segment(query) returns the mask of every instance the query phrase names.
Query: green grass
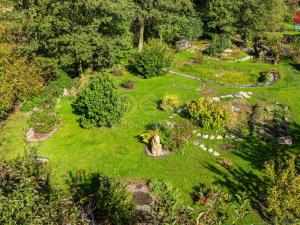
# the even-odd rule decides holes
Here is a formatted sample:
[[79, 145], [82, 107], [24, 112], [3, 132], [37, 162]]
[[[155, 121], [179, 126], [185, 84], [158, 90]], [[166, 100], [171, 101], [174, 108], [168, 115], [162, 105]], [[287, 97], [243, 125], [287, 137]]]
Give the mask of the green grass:
[[[212, 85], [206, 85], [198, 81], [190, 80], [170, 75], [144, 80], [127, 74], [123, 77], [118, 78], [119, 82], [128, 79], [136, 79], [136, 90], [120, 90], [129, 100], [130, 106], [128, 111], [120, 123], [111, 128], [96, 128], [89, 130], [80, 128], [77, 116], [72, 113], [71, 104], [73, 100], [70, 96], [63, 98], [58, 113], [61, 120], [61, 126], [56, 134], [39, 146], [39, 154], [49, 158], [57, 182], [62, 184], [69, 172], [84, 169], [88, 171], [99, 171], [111, 176], [116, 176], [122, 178], [137, 178], [150, 179], [155, 178], [167, 180], [179, 189], [187, 203], [191, 202], [190, 195], [194, 186], [203, 183], [209, 186], [215, 183], [226, 191], [237, 192], [245, 190], [250, 193], [259, 191], [258, 182], [264, 174], [263, 165], [266, 157], [260, 158], [256, 156], [262, 155], [260, 146], [255, 143], [245, 148], [241, 148], [234, 152], [223, 151], [218, 149], [221, 142], [211, 141], [205, 141], [208, 146], [218, 150], [222, 154], [219, 159], [191, 144], [186, 147], [182, 153], [174, 153], [167, 157], [155, 159], [146, 156], [144, 152], [144, 145], [138, 141], [137, 136], [144, 132], [148, 123], [169, 120], [169, 114], [158, 109], [158, 102], [165, 94], [176, 93], [180, 98], [182, 104], [203, 95], [201, 89], [208, 88], [214, 90], [216, 95], [233, 93], [239, 90], [248, 90], [254, 93], [251, 103], [255, 103], [261, 99], [286, 103], [291, 109], [293, 121], [300, 125], [300, 72], [291, 66], [288, 62], [284, 62], [277, 66], [247, 63], [239, 64], [232, 64], [216, 61], [209, 61], [207, 71], [226, 71], [235, 66], [240, 70], [245, 71], [252, 70], [257, 72], [267, 68], [275, 68], [281, 71], [282, 79], [279, 83], [271, 87], [244, 89], [229, 88]], [[4, 157], [10, 157], [22, 152], [24, 144], [23, 140], [27, 127], [26, 120], [28, 116], [23, 113], [19, 112], [10, 117], [0, 134], [4, 139], [0, 146], [0, 155]], [[233, 170], [229, 171], [220, 166], [217, 162], [224, 158], [230, 158], [234, 163]], [[253, 212], [244, 224], [257, 224], [261, 222], [260, 217]], [[177, 54], [177, 60], [185, 60], [191, 53]], [[245, 81], [249, 78], [241, 78]]]
[[196, 53], [186, 52], [180, 52], [176, 57], [172, 69], [176, 71], [184, 74], [202, 78], [203, 79], [225, 84], [237, 85], [242, 84], [257, 84], [260, 73], [272, 70], [280, 70], [279, 66], [271, 65], [259, 62], [247, 61], [242, 62], [222, 61], [218, 61], [214, 59], [209, 59], [205, 58], [204, 62], [201, 64], [197, 64], [193, 63], [193, 59], [196, 55]]

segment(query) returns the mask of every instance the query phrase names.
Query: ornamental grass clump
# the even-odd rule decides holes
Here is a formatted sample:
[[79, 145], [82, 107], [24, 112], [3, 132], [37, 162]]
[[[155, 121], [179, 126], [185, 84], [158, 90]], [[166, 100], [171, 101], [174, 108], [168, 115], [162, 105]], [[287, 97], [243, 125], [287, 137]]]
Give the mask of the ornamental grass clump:
[[230, 118], [230, 113], [223, 107], [205, 98], [201, 97], [197, 101], [193, 101], [186, 106], [186, 111], [189, 117], [196, 123], [200, 126], [203, 127], [207, 129], [213, 129], [217, 128], [221, 129], [225, 127], [227, 124]]

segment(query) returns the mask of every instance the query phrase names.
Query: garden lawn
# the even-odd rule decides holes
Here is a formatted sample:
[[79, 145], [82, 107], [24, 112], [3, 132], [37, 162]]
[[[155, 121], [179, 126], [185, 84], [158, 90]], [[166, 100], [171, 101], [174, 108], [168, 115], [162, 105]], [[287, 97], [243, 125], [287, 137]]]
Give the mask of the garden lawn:
[[194, 52], [181, 52], [177, 54], [172, 67], [172, 70], [183, 74], [190, 75], [201, 78], [205, 80], [213, 81], [219, 83], [231, 85], [253, 84], [257, 84], [262, 71], [263, 72], [267, 72], [273, 70], [279, 70], [279, 66], [272, 65], [259, 62], [255, 62], [252, 60], [241, 62], [236, 62], [225, 60], [218, 60], [210, 58], [204, 58], [203, 64], [196, 64], [193, 59], [198, 55]]
[[[207, 85], [201, 82], [170, 75], [144, 80], [128, 74], [124, 77], [118, 78], [120, 82], [125, 79], [137, 79], [135, 90], [121, 90], [122, 94], [128, 98], [129, 108], [122, 120], [112, 128], [96, 128], [88, 130], [80, 128], [77, 116], [73, 114], [71, 105], [74, 99], [70, 97], [64, 97], [61, 102], [60, 108], [57, 109], [61, 122], [61, 126], [56, 134], [46, 141], [39, 145], [39, 154], [49, 158], [55, 175], [54, 180], [59, 183], [63, 184], [69, 173], [79, 170], [98, 171], [110, 176], [116, 176], [120, 178], [157, 179], [167, 180], [180, 190], [186, 202], [191, 203], [190, 195], [194, 187], [201, 183], [209, 186], [215, 183], [225, 190], [234, 193], [245, 191], [249, 194], [259, 194], [259, 184], [264, 174], [263, 168], [265, 161], [272, 158], [272, 151], [264, 156], [259, 143], [244, 143], [235, 151], [225, 151], [219, 150], [219, 143], [215, 141], [205, 141], [206, 145], [220, 152], [221, 156], [217, 158], [190, 143], [181, 153], [174, 153], [167, 157], [161, 158], [151, 158], [145, 155], [145, 147], [139, 140], [138, 136], [146, 130], [146, 125], [153, 122], [176, 120], [168, 117], [172, 114], [161, 111], [158, 107], [158, 103], [165, 94], [177, 94], [180, 98], [182, 104], [204, 95], [208, 90], [212, 90], [209, 95], [214, 96], [233, 93], [239, 90], [250, 91], [254, 93], [253, 97], [250, 101], [254, 103], [261, 100], [282, 102], [290, 107], [295, 128], [292, 135], [297, 136], [300, 132], [299, 126], [300, 122], [300, 72], [288, 62], [282, 62], [277, 68], [282, 72], [282, 79], [275, 86], [246, 89], [227, 88], [214, 85]], [[26, 131], [26, 114], [20, 112], [10, 117], [0, 136], [5, 138], [0, 147], [0, 154], [4, 157], [21, 152], [24, 145], [23, 138]], [[227, 170], [219, 165], [219, 161], [225, 158], [232, 160], [234, 164], [232, 170]], [[253, 212], [247, 218], [246, 224], [259, 224], [261, 220], [258, 215]], [[297, 151], [298, 143], [297, 143], [286, 151]]]

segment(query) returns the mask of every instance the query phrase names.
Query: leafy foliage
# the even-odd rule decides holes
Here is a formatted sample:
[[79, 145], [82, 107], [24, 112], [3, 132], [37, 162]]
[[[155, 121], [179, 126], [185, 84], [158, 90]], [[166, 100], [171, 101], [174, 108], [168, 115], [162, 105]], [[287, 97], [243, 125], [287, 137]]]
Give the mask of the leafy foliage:
[[171, 123], [171, 122], [168, 123], [162, 122], [155, 124], [151, 125], [149, 130], [141, 135], [140, 135], [142, 142], [146, 144], [150, 144], [153, 138], [157, 135], [159, 135], [161, 139], [161, 145], [162, 143], [164, 149], [171, 151], [174, 151], [182, 149], [188, 142], [190, 139], [192, 135], [192, 128], [193, 128], [192, 124], [188, 121], [176, 121], [175, 123]]
[[186, 106], [186, 110], [188, 114], [191, 118], [194, 121], [200, 126], [208, 129], [219, 128], [223, 128], [227, 123], [230, 117], [230, 115], [228, 111], [223, 107], [214, 103], [211, 101], [205, 98], [201, 97], [197, 101], [193, 101]]
[[124, 75], [124, 74], [126, 70], [124, 66], [125, 65], [120, 64], [116, 64], [118, 65], [114, 65], [110, 70], [110, 73], [115, 76], [120, 76]]
[[135, 85], [135, 81], [133, 80], [128, 80], [124, 81], [121, 85], [121, 87], [122, 87], [126, 89], [134, 89]]
[[[247, 214], [249, 214], [249, 209], [250, 205], [246, 195], [244, 194], [241, 196], [236, 194], [235, 196], [239, 202], [235, 203], [233, 202], [230, 195], [220, 190], [215, 187], [211, 189], [206, 187], [201, 184], [196, 190], [194, 194], [195, 196], [195, 204], [196, 212], [198, 212], [197, 224], [204, 224], [209, 225], [222, 224], [229, 221], [234, 225], [242, 224]], [[233, 211], [235, 213], [230, 213]]]
[[195, 61], [196, 64], [202, 64], [204, 61], [204, 57], [202, 53], [198, 53], [194, 61]]
[[27, 112], [28, 112], [38, 107], [47, 105], [49, 108], [49, 106], [53, 108], [57, 102], [57, 98], [61, 97], [63, 93], [64, 89], [70, 89], [72, 86], [73, 82], [71, 78], [65, 73], [61, 71], [60, 71], [55, 79], [50, 81], [48, 84], [39, 95], [35, 95], [33, 96], [29, 99], [24, 102], [21, 108], [22, 111]]
[[193, 219], [193, 211], [189, 208], [185, 206], [179, 193], [177, 189], [173, 188], [169, 183], [158, 180], [152, 180], [149, 185], [151, 192], [156, 196], [153, 208], [154, 211], [151, 217], [149, 222], [152, 224], [170, 224], [179, 225], [183, 224], [188, 225], [195, 224], [195, 221]]
[[5, 119], [12, 110], [14, 106], [17, 102], [21, 102], [29, 98], [33, 95], [39, 93], [43, 87], [43, 80], [41, 71], [33, 64], [29, 64], [24, 58], [17, 58], [12, 54], [11, 45], [2, 45], [0, 51], [0, 72], [1, 76], [0, 83], [0, 95], [2, 96], [0, 100], [0, 120]]
[[56, 187], [51, 187], [51, 193], [49, 192], [50, 188], [49, 181], [49, 173], [47, 169], [38, 165], [36, 161], [37, 159], [36, 149], [30, 148], [25, 151], [25, 156], [9, 162], [8, 161], [0, 160], [0, 213], [0, 224], [7, 224], [15, 225], [24, 224], [34, 225], [53, 224], [57, 225], [62, 224], [86, 224], [80, 218], [80, 214], [79, 210], [72, 202], [70, 198], [64, 195]]
[[167, 45], [158, 40], [153, 39], [146, 44], [141, 52], [136, 55], [135, 61], [135, 65], [134, 65], [139, 74], [140, 74], [146, 78], [149, 78], [162, 75], [164, 73], [164, 69], [165, 69], [171, 65], [172, 59], [172, 53], [170, 49], [169, 49]]
[[212, 41], [209, 46], [209, 47], [206, 51], [207, 54], [212, 55], [223, 53], [225, 49], [230, 48], [232, 44], [230, 38], [228, 36], [224, 35], [214, 35]]
[[36, 133], [40, 134], [44, 134], [48, 133], [54, 129], [57, 125], [59, 121], [55, 113], [55, 112], [52, 111], [47, 109], [42, 109], [44, 110], [38, 110], [33, 112], [28, 123], [29, 123], [29, 126], [33, 128]]
[[156, 128], [157, 129], [151, 129], [140, 135], [140, 138], [142, 142], [146, 144], [150, 144], [152, 140], [155, 136], [160, 135], [161, 133], [160, 129]]
[[268, 190], [267, 199], [267, 206], [266, 210], [270, 215], [275, 225], [276, 224], [296, 224], [300, 222], [299, 218], [300, 212], [300, 198], [299, 194], [300, 188], [300, 176], [297, 172], [295, 164], [295, 156], [288, 158], [282, 163], [277, 166], [273, 160], [267, 164], [267, 170], [269, 179], [270, 177], [271, 184]]
[[180, 101], [179, 103], [179, 99], [176, 95], [172, 94], [168, 94], [164, 96], [162, 101], [160, 105], [160, 108], [164, 110], [165, 111], [171, 111], [175, 110], [179, 107]]
[[126, 188], [115, 179], [104, 176], [98, 173], [85, 174], [85, 173], [81, 171], [74, 176], [72, 175], [69, 182], [70, 190], [73, 194], [74, 201], [79, 203], [83, 206], [84, 210], [90, 221], [97, 224], [103, 224], [129, 225], [133, 224], [134, 214], [134, 206], [132, 196], [127, 192]]
[[80, 115], [80, 122], [81, 126], [85, 128], [98, 127], [111, 127], [115, 123], [119, 121], [125, 112], [126, 106], [123, 98], [119, 95], [116, 84], [110, 76], [106, 74], [97, 74], [93, 77], [92, 77], [89, 83], [78, 95], [76, 100], [72, 105], [75, 112]]

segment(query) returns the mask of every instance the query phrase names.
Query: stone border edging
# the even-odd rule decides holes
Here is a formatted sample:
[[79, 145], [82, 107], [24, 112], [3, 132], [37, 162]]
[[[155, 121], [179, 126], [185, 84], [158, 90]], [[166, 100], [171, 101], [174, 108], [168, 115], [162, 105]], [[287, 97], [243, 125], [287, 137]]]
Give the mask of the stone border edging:
[[46, 134], [39, 134], [35, 133], [33, 128], [30, 128], [26, 134], [26, 141], [29, 142], [40, 142], [45, 141], [49, 138], [55, 134], [58, 129], [58, 127], [55, 127], [53, 130]]
[[275, 73], [270, 73], [269, 81], [263, 84], [254, 84], [236, 85], [228, 85], [221, 83], [208, 80], [205, 80], [205, 79], [192, 76], [184, 74], [179, 73], [171, 70], [168, 70], [170, 71], [166, 71], [170, 74], [188, 79], [195, 80], [210, 84], [226, 87], [233, 88], [249, 88], [262, 87], [271, 86], [275, 84], [279, 78], [278, 79], [275, 75]]

